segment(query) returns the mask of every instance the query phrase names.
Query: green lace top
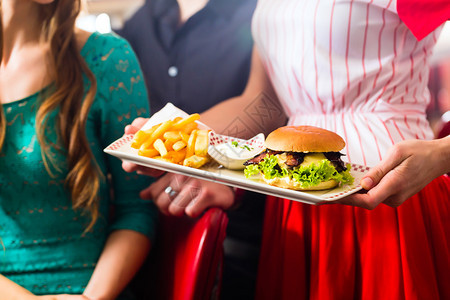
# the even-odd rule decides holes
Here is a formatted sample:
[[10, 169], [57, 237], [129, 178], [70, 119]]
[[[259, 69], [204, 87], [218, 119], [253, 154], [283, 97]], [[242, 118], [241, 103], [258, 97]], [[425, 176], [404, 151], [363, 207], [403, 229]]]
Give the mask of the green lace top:
[[[99, 193], [99, 218], [93, 230], [83, 235], [90, 218], [80, 210], [72, 210], [70, 196], [64, 185], [64, 179], [67, 173], [65, 154], [56, 151], [53, 155], [62, 171], [54, 177], [48, 175], [41, 158], [41, 150], [36, 138], [35, 127], [35, 118], [38, 99], [42, 93], [37, 93], [26, 98], [3, 105], [7, 122], [6, 139], [0, 155], [0, 244], [0, 273], [36, 294], [82, 293], [95, 267], [108, 235], [112, 230], [129, 229], [153, 237], [157, 208], [149, 201], [140, 200], [138, 193], [150, 183], [148, 177], [141, 177], [122, 171], [120, 160], [104, 153], [104, 148], [123, 135], [124, 126], [138, 116], [148, 117], [149, 109], [144, 79], [134, 53], [128, 43], [114, 34], [93, 33], [80, 52], [94, 74], [98, 85], [96, 97], [89, 114], [86, 131], [94, 156], [104, 175], [111, 174], [111, 184], [105, 179]], [[52, 141], [56, 141], [54, 118], [50, 117], [48, 135]], [[111, 185], [114, 192], [114, 204], [110, 192]]]

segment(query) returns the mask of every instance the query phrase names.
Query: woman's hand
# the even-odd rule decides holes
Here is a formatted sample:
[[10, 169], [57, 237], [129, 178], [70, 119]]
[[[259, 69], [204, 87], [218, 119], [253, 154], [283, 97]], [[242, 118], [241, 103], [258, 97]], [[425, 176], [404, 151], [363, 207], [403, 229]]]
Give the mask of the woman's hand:
[[368, 209], [375, 209], [381, 202], [392, 207], [397, 207], [410, 197], [417, 193], [435, 178], [450, 171], [450, 137], [445, 139], [427, 141], [419, 140], [410, 140], [399, 143], [392, 147], [380, 164], [371, 169], [364, 177], [361, 181], [362, 188], [369, 191], [365, 194], [354, 194], [339, 201], [339, 203], [362, 207]]
[[205, 210], [210, 207], [219, 207], [226, 210], [234, 204], [234, 192], [230, 187], [217, 183], [197, 179], [177, 174], [168, 173], [162, 177], [140, 193], [141, 198], [152, 200], [164, 214], [179, 216], [185, 214], [191, 217], [197, 217]]

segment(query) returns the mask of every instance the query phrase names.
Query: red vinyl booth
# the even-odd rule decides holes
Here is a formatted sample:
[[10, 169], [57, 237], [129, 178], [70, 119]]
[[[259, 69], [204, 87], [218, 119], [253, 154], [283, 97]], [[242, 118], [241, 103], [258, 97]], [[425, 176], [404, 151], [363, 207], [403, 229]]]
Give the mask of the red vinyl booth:
[[201, 217], [194, 219], [187, 217], [160, 216], [160, 221], [156, 239], [148, 261], [139, 275], [139, 299], [184, 300], [218, 299], [222, 274], [223, 252], [223, 243], [226, 233], [226, 228], [228, 221], [226, 214], [220, 208], [210, 208]]

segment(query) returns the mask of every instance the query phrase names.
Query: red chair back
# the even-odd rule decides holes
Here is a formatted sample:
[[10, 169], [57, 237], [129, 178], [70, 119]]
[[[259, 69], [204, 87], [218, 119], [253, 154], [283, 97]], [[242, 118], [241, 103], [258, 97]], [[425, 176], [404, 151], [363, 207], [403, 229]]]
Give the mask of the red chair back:
[[156, 240], [150, 256], [150, 262], [147, 267], [151, 274], [145, 280], [148, 284], [146, 289], [149, 293], [149, 299], [174, 300], [198, 300], [219, 298], [221, 274], [221, 268], [223, 260], [223, 243], [226, 233], [226, 228], [228, 221], [226, 214], [221, 209], [213, 208], [206, 211], [199, 219], [193, 219], [186, 217], [161, 216]]
[[450, 135], [450, 121], [449, 121], [445, 123], [444, 123], [440, 129], [438, 134], [437, 138], [442, 138], [447, 136]]

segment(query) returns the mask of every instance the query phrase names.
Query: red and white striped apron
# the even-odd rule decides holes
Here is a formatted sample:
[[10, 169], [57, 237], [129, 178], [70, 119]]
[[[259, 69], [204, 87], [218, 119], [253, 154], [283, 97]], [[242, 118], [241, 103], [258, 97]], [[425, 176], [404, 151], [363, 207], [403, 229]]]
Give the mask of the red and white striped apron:
[[[427, 121], [425, 111], [429, 102], [428, 79], [428, 59], [441, 29], [435, 30], [419, 41], [397, 15], [397, 0], [259, 0], [253, 20], [254, 39], [263, 63], [291, 125], [312, 125], [335, 131], [345, 139], [347, 145], [343, 152], [349, 162], [372, 166], [376, 165], [391, 146], [400, 141], [410, 139], [433, 139], [433, 133]], [[449, 198], [450, 184], [448, 178], [440, 177], [420, 193], [396, 209], [381, 205], [372, 211], [342, 206], [311, 206], [286, 200], [268, 197], [257, 298], [268, 299], [436, 299], [450, 297], [450, 288], [446, 287], [442, 280], [450, 281], [450, 213]]]

